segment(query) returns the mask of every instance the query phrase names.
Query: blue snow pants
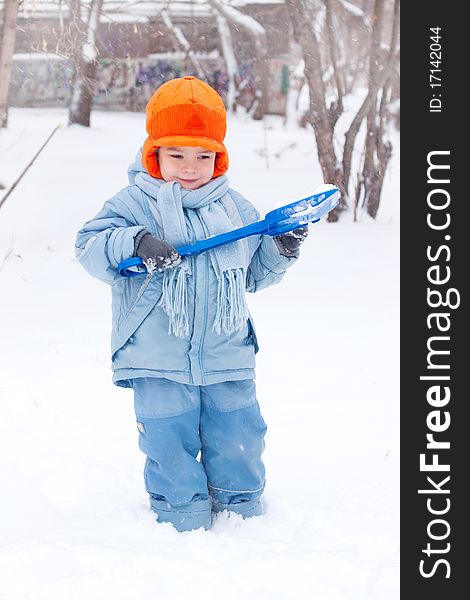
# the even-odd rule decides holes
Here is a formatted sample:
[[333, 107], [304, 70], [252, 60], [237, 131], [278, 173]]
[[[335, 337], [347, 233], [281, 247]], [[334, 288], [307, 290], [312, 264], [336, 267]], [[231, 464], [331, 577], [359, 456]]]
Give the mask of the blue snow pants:
[[265, 423], [260, 413], [253, 380], [228, 381], [204, 386], [187, 385], [161, 378], [135, 378], [132, 383], [140, 449], [147, 455], [144, 472], [145, 486], [150, 498], [151, 509], [156, 513], [158, 522], [170, 522], [179, 531], [211, 527], [212, 513], [229, 510], [247, 517], [263, 514], [260, 499], [265, 483], [265, 470], [261, 458], [264, 447]]

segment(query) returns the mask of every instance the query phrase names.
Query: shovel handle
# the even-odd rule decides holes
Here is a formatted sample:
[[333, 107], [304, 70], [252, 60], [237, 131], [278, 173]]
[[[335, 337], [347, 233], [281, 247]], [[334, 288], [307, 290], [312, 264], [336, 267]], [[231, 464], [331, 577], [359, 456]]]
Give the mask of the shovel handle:
[[[298, 201], [270, 211], [264, 219], [251, 224], [176, 248], [176, 250], [182, 257], [191, 255], [255, 235], [268, 235], [272, 237], [280, 235], [304, 226], [308, 224], [317, 222], [332, 210], [338, 204], [340, 197], [339, 189], [331, 185], [328, 189]], [[118, 271], [121, 276], [132, 277], [147, 273], [145, 266], [141, 258], [133, 257], [120, 262], [118, 266]]]

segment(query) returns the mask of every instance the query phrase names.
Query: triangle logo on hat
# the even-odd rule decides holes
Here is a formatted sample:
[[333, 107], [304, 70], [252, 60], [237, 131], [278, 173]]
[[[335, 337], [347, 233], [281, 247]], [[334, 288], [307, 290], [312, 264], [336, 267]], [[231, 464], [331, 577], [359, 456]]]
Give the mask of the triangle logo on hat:
[[196, 114], [195, 114], [191, 116], [191, 118], [185, 123], [185, 128], [192, 129], [204, 129], [205, 127], [204, 123], [203, 122], [200, 117]]

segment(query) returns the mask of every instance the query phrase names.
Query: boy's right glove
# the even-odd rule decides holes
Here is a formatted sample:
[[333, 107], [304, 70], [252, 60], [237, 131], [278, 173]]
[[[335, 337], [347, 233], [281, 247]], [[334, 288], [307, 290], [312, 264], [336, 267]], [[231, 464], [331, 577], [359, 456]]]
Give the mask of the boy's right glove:
[[173, 246], [161, 239], [153, 236], [148, 231], [144, 230], [136, 236], [134, 243], [134, 255], [140, 257], [143, 261], [149, 273], [152, 273], [157, 270], [160, 271], [177, 266], [181, 261], [181, 257]]

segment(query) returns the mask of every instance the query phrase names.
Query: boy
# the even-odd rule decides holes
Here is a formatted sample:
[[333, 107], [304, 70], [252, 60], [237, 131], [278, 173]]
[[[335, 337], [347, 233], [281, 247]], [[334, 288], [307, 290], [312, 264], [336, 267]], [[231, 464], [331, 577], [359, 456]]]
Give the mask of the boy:
[[[226, 509], [247, 517], [263, 514], [260, 500], [265, 484], [265, 472], [261, 457], [266, 429], [256, 398], [254, 379], [255, 354], [258, 349], [254, 327], [246, 304], [245, 291], [254, 292], [280, 281], [285, 271], [298, 257], [298, 249], [307, 232], [306, 228], [274, 239], [267, 236], [252, 236], [182, 260], [175, 248], [259, 220], [258, 212], [244, 197], [227, 186], [228, 155], [225, 147], [226, 115], [222, 99], [210, 86], [191, 76], [167, 81], [154, 94], [146, 107], [147, 138], [133, 165], [128, 170], [130, 185], [105, 203], [101, 212], [77, 233], [76, 256], [87, 272], [111, 285], [113, 314], [112, 347], [113, 380], [117, 386], [133, 388], [140, 448], [147, 455], [144, 473], [145, 485], [158, 522], [170, 522], [179, 531], [211, 527], [212, 514]], [[118, 263], [133, 256], [141, 256], [149, 274], [130, 278], [119, 276]]]

